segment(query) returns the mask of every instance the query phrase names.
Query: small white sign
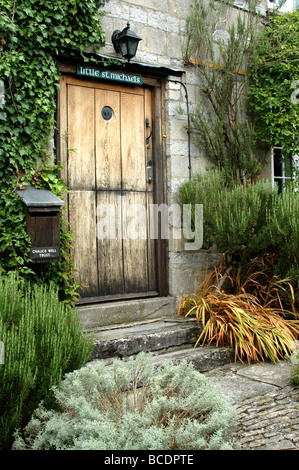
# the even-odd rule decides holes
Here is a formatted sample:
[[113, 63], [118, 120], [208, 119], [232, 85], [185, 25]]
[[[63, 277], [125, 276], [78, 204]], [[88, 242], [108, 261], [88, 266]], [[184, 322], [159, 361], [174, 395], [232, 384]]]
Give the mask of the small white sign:
[[93, 78], [103, 79], [121, 82], [134, 85], [143, 85], [143, 80], [142, 76], [129, 74], [121, 72], [115, 72], [107, 70], [102, 70], [90, 67], [77, 66], [77, 75]]

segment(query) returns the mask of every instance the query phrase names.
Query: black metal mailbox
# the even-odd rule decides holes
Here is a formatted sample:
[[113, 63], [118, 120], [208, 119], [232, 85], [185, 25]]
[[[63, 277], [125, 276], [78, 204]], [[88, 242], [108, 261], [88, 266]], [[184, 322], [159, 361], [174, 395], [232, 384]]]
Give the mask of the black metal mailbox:
[[45, 189], [38, 189], [32, 186], [28, 186], [23, 190], [16, 191], [23, 201], [27, 225], [27, 232], [31, 239], [30, 258], [34, 263], [41, 263], [59, 261], [60, 257], [60, 209], [65, 203], [50, 191]]

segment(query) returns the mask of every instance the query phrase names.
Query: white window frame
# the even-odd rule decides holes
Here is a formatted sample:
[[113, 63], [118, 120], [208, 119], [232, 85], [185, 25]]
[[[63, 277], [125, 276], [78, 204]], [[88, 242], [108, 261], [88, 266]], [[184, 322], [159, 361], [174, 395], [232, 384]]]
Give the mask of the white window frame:
[[[278, 180], [282, 181], [281, 189], [283, 193], [286, 183], [293, 181], [294, 181], [294, 179], [293, 175], [290, 176], [286, 175], [285, 170], [285, 162], [283, 161], [283, 154], [282, 152], [283, 148], [278, 146], [276, 146], [271, 148], [271, 173], [272, 187], [274, 188], [277, 181]], [[275, 150], [280, 150], [281, 154], [280, 158], [282, 158], [282, 161], [280, 162], [281, 168], [281, 175], [275, 175]], [[291, 158], [291, 165], [292, 171], [297, 169], [299, 172], [299, 155], [292, 155]]]
[[[279, 12], [286, 13], [286, 12], [290, 12], [296, 10], [297, 7], [298, 9], [298, 1], [296, 0], [286, 0], [284, 4], [279, 8]], [[278, 1], [280, 0], [268, 0], [268, 6], [269, 10], [273, 10], [276, 9], [280, 2]]]

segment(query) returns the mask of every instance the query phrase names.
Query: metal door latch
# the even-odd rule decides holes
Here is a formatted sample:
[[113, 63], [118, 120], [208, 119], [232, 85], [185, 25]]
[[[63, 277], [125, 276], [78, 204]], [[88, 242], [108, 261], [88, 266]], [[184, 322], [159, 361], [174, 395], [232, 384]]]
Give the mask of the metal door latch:
[[152, 137], [152, 129], [150, 125], [149, 119], [147, 117], [145, 121], [146, 127], [150, 129], [150, 133], [148, 137], [146, 139], [146, 145], [149, 145], [150, 138]]
[[153, 174], [152, 161], [148, 161], [148, 166], [146, 168], [146, 177], [147, 183], [152, 183], [153, 181]]

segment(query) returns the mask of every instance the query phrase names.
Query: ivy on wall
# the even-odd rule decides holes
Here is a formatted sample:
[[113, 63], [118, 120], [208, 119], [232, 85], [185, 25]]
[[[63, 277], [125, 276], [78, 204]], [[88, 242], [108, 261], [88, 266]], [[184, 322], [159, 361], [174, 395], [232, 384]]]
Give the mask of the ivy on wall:
[[299, 148], [298, 132], [299, 128], [299, 110], [297, 97], [299, 86], [299, 10], [293, 12], [275, 16], [271, 19], [255, 49], [252, 62], [251, 71], [250, 102], [252, 111], [256, 114], [255, 127], [257, 136], [261, 142], [267, 146], [283, 146], [286, 152], [292, 151], [298, 154]]
[[101, 24], [101, 14], [98, 9], [105, 4], [106, 0], [53, 0], [49, 3], [42, 0], [0, 0], [0, 84], [3, 84], [4, 94], [0, 100], [0, 273], [16, 269], [22, 276], [35, 281], [39, 279], [43, 282], [55, 282], [64, 294], [65, 301], [73, 302], [76, 287], [72, 273], [72, 262], [69, 256], [71, 238], [69, 230], [63, 226], [61, 232], [61, 249], [62, 255], [60, 263], [47, 263], [37, 276], [29, 259], [29, 241], [26, 231], [22, 202], [16, 193], [17, 189], [29, 184], [50, 189], [59, 197], [66, 188], [58, 176], [59, 167], [51, 162], [51, 133], [55, 127], [56, 93], [59, 87], [59, 78], [54, 57], [67, 48], [82, 50], [93, 45], [95, 50], [104, 44], [104, 35]]

